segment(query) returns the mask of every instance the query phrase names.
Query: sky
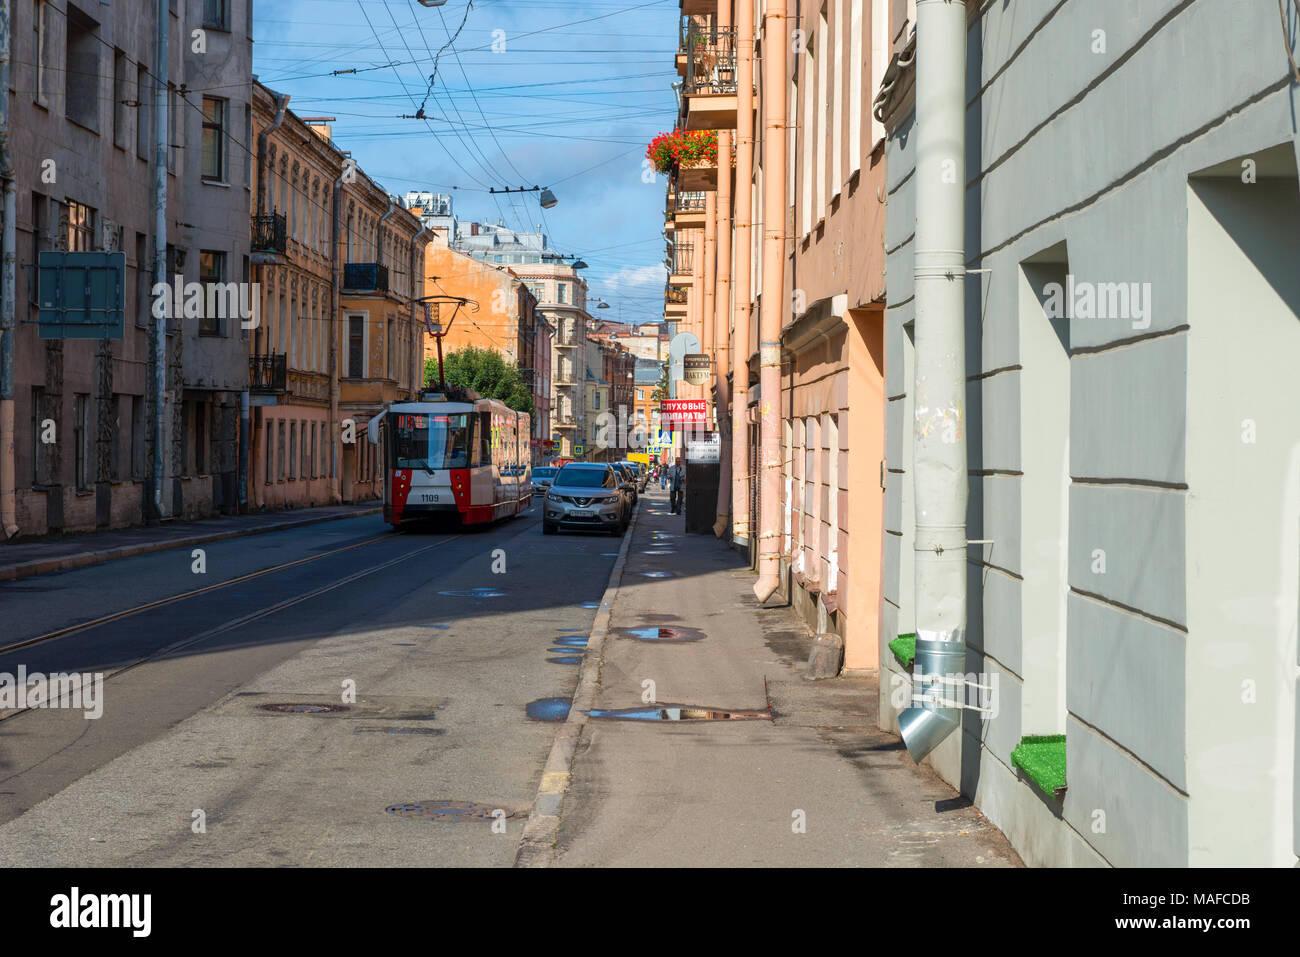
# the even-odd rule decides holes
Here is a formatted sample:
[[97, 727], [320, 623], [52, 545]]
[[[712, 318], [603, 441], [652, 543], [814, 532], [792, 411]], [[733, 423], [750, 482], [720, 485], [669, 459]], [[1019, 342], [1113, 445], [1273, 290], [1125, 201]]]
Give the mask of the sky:
[[[656, 134], [673, 127], [676, 111], [673, 90], [679, 0], [448, 0], [442, 8], [426, 8], [416, 0], [255, 0], [254, 73], [271, 89], [291, 95], [290, 108], [300, 116], [333, 116], [333, 142], [391, 194], [421, 188], [453, 195], [457, 217], [532, 231], [540, 224], [557, 250], [588, 262], [589, 295], [611, 303], [600, 317], [627, 322], [662, 320], [665, 246], [662, 232], [665, 177], [645, 170], [645, 147]], [[487, 190], [536, 185], [553, 189], [559, 205], [542, 212], [536, 193], [493, 197]], [[423, 104], [426, 120], [412, 118]]]

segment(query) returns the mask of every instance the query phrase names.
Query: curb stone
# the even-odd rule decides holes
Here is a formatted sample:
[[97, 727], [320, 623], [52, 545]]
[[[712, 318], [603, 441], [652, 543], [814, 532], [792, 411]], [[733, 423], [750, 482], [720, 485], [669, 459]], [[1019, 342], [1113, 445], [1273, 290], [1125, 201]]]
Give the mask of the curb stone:
[[549, 867], [554, 860], [564, 798], [569, 783], [579, 740], [589, 717], [587, 713], [594, 705], [603, 657], [603, 647], [608, 631], [613, 605], [617, 595], [644, 499], [640, 499], [623, 540], [594, 621], [580, 668], [579, 678], [566, 720], [558, 730], [548, 757], [537, 793], [516, 854], [515, 867]]

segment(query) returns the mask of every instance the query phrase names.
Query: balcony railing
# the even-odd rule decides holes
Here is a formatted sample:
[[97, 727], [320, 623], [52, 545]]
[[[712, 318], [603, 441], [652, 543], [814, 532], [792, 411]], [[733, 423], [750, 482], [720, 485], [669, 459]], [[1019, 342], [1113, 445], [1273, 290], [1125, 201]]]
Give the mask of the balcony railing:
[[702, 192], [680, 191], [674, 194], [673, 206], [674, 212], [703, 212], [706, 208], [706, 194]]
[[734, 28], [717, 28], [698, 21], [702, 18], [687, 18], [685, 44], [687, 59], [687, 69], [683, 89], [684, 95], [705, 94], [735, 94], [737, 90], [737, 49], [736, 32]]
[[287, 359], [286, 354], [250, 355], [250, 391], [254, 393], [284, 393], [287, 389]]
[[287, 231], [286, 216], [273, 212], [272, 213], [252, 216], [250, 248], [252, 252], [269, 252], [285, 254], [287, 249]]
[[669, 249], [668, 266], [671, 275], [684, 275], [692, 272], [693, 252], [693, 243], [677, 243]]
[[348, 291], [385, 293], [389, 291], [389, 279], [388, 268], [378, 263], [345, 263], [344, 267], [343, 288]]

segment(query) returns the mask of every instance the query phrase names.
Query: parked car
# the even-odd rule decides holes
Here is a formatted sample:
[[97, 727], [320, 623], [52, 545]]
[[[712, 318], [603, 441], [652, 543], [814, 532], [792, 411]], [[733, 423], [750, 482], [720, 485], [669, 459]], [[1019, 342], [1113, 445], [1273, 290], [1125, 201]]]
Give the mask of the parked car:
[[612, 466], [620, 476], [621, 480], [626, 486], [630, 493], [632, 505], [635, 506], [638, 498], [638, 477], [635, 469], [630, 463], [624, 462], [613, 462]]
[[532, 471], [532, 490], [534, 494], [544, 494], [546, 490], [550, 488], [553, 482], [554, 477], [559, 472], [559, 467], [543, 466], [545, 467], [535, 467]]
[[605, 463], [571, 463], [560, 468], [545, 496], [543, 507], [543, 534], [553, 534], [564, 528], [608, 531], [620, 535], [625, 532], [630, 521], [632, 504], [623, 478], [617, 470]]
[[633, 469], [636, 477], [637, 488], [639, 492], [645, 492], [649, 478], [649, 469], [646, 464], [630, 460], [624, 460], [618, 464], [625, 465]]

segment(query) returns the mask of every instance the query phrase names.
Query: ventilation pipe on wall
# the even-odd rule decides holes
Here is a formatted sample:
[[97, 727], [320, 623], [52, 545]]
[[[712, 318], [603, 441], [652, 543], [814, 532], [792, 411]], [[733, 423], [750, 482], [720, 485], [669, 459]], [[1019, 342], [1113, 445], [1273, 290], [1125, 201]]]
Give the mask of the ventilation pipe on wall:
[[780, 586], [780, 496], [783, 460], [780, 447], [781, 355], [780, 331], [783, 317], [786, 209], [786, 106], [788, 75], [787, 51], [787, 0], [769, 0], [764, 16], [763, 43], [764, 68], [763, 195], [763, 264], [759, 334], [760, 368], [760, 531], [758, 543], [758, 569], [760, 577], [752, 589], [759, 601], [766, 601]]
[[914, 428], [916, 648], [914, 670], [914, 705], [899, 713], [899, 729], [911, 756], [919, 762], [960, 725], [960, 688], [945, 677], [965, 674], [967, 464], [965, 434], [966, 427], [964, 315], [965, 87], [967, 22], [965, 0], [917, 0], [917, 71], [915, 83], [916, 215], [914, 248], [915, 355]]
[[750, 338], [750, 320], [752, 305], [751, 267], [752, 247], [752, 186], [754, 135], [753, 104], [754, 6], [742, 0], [737, 4], [738, 104], [736, 147], [737, 151], [734, 224], [735, 295], [731, 393], [732, 411], [731, 447], [733, 543], [742, 539], [747, 545], [751, 536], [751, 517], [749, 513], [748, 407]]

